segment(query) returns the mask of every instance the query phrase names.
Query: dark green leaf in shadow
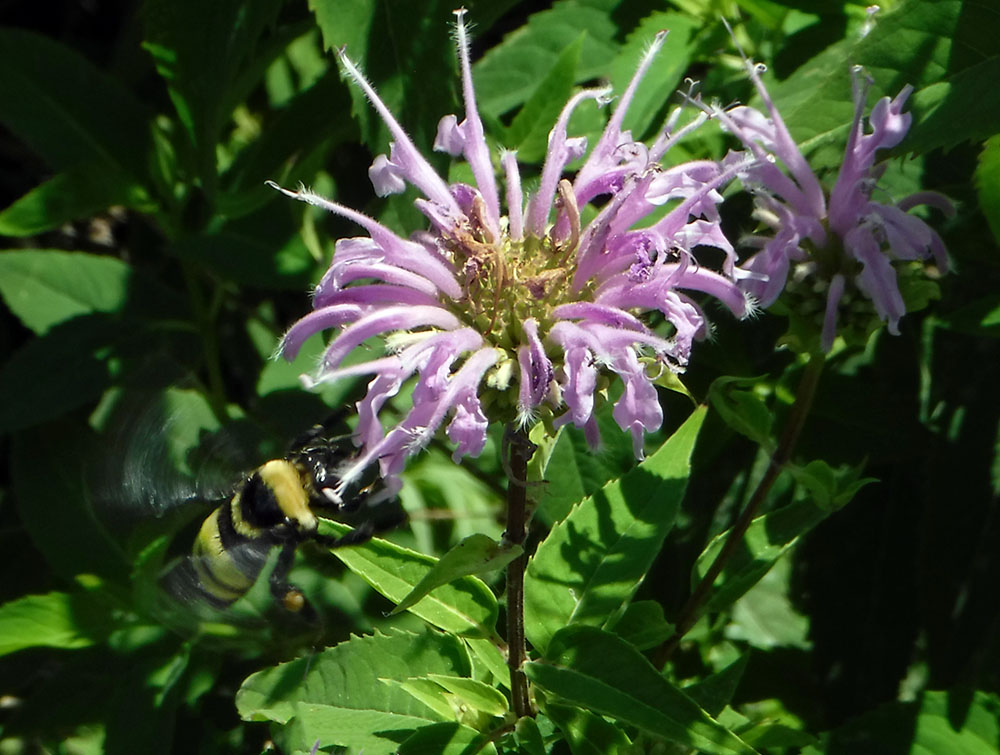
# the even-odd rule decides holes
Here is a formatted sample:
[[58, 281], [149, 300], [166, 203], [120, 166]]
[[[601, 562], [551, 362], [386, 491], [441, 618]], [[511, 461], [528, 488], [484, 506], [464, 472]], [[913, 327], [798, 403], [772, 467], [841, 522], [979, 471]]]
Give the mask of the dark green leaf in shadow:
[[[798, 537], [811, 529], [828, 516], [830, 512], [821, 508], [811, 501], [799, 501], [754, 519], [744, 536], [742, 545], [728, 561], [722, 573], [716, 581], [714, 589], [706, 604], [706, 611], [716, 611], [731, 605], [761, 579], [781, 556], [789, 549]], [[721, 549], [729, 534], [727, 530], [714, 538], [699, 557], [692, 572], [692, 588], [698, 584]]]
[[158, 71], [165, 81], [178, 116], [194, 149], [194, 171], [202, 180], [203, 188], [210, 197], [214, 194], [216, 163], [216, 145], [233, 108], [245, 95], [246, 85], [237, 86], [250, 60], [264, 62], [251, 56], [265, 29], [273, 24], [282, 3], [278, 0], [214, 0], [208, 4], [194, 0], [147, 0], [143, 6], [144, 45], [152, 56]]
[[0, 431], [13, 431], [42, 423], [96, 400], [111, 381], [112, 368], [107, 359], [108, 347], [122, 337], [121, 324], [104, 315], [86, 315], [51, 328], [45, 335], [30, 341], [14, 353], [0, 369], [0, 394], [9, 398], [0, 404]]
[[707, 410], [700, 406], [664, 445], [633, 470], [583, 501], [559, 524], [539, 546], [527, 569], [525, 580], [525, 633], [534, 647], [543, 651], [554, 633], [569, 624], [580, 623], [603, 627], [613, 623], [625, 609], [659, 551], [677, 515], [690, 471], [690, 455]]
[[350, 116], [349, 85], [341, 80], [333, 68], [311, 87], [298, 94], [266, 124], [261, 137], [241, 152], [223, 176], [223, 193], [219, 198], [219, 208], [230, 218], [238, 218], [279, 197], [274, 191], [263, 184], [265, 180], [275, 180], [284, 185], [294, 185], [299, 181], [308, 181], [314, 176], [303, 169], [312, 167], [302, 158], [323, 143], [328, 150], [353, 136], [357, 130]]
[[80, 574], [96, 574], [122, 583], [127, 576], [128, 567], [122, 554], [92, 510], [84, 480], [90, 455], [98, 445], [97, 438], [78, 422], [63, 421], [20, 433], [14, 438], [11, 461], [12, 484], [20, 518], [32, 542], [43, 555], [54, 573], [68, 579]]
[[621, 722], [636, 726], [656, 736], [718, 755], [725, 753], [755, 753], [753, 749], [716, 721], [654, 668], [644, 656], [620, 638], [594, 627], [570, 626], [557, 633], [552, 639], [544, 662], [527, 663], [525, 671], [530, 679], [545, 690], [590, 711], [613, 717]]
[[745, 654], [719, 671], [695, 683], [683, 688], [684, 693], [688, 695], [701, 707], [712, 716], [718, 716], [731, 701], [746, 668], [749, 658], [749, 654]]
[[808, 747], [802, 751], [804, 755], [879, 755], [883, 753], [905, 752], [920, 755], [937, 755], [942, 752], [966, 755], [997, 755], [1000, 751], [1000, 699], [993, 694], [965, 689], [926, 692], [913, 702], [895, 702], [884, 705], [823, 736], [822, 747]]
[[[329, 50], [345, 47], [348, 56], [374, 85], [380, 97], [419, 148], [429, 157], [438, 121], [442, 115], [454, 111], [455, 49], [452, 37], [455, 4], [444, 0], [416, 3], [339, 2], [335, 0], [312, 0], [310, 6], [323, 33], [324, 44]], [[349, 91], [364, 141], [375, 154], [387, 151], [389, 137], [380, 120], [357, 86], [350, 83]]]
[[279, 203], [271, 203], [215, 232], [189, 236], [173, 245], [170, 250], [181, 258], [205, 267], [215, 275], [226, 281], [268, 289], [301, 290], [309, 284], [318, 265], [291, 221], [292, 217], [287, 208]]
[[759, 383], [759, 379], [735, 377], [720, 377], [713, 381], [709, 390], [708, 399], [712, 406], [729, 426], [766, 449], [773, 447], [774, 441], [771, 436], [773, 424], [773, 414], [761, 398], [753, 393], [753, 387]]
[[1, 121], [34, 149], [54, 168], [62, 170], [82, 167], [108, 172], [102, 195], [119, 192], [121, 186], [136, 184], [146, 179], [150, 145], [149, 122], [144, 108], [118, 81], [106, 75], [76, 52], [52, 40], [20, 29], [0, 29], [0, 67], [5, 73], [0, 79]]

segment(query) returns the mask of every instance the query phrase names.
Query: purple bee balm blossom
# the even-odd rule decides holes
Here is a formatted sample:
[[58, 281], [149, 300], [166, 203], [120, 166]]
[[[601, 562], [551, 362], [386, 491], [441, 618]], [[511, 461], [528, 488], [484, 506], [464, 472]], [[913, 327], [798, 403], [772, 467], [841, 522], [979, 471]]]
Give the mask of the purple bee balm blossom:
[[[886, 165], [875, 165], [876, 151], [898, 145], [910, 127], [912, 116], [901, 111], [913, 88], [907, 85], [894, 99], [883, 97], [874, 106], [867, 122], [871, 133], [866, 133], [863, 116], [869, 81], [860, 81], [860, 67], [852, 70], [855, 110], [844, 158], [834, 189], [827, 198], [819, 181], [796, 146], [761, 79], [762, 67], [748, 62], [749, 75], [766, 107], [767, 115], [744, 105], [725, 111], [713, 107], [710, 113], [742, 142], [755, 159], [739, 177], [755, 195], [758, 218], [772, 229], [774, 235], [750, 237], [748, 244], [759, 249], [743, 266], [748, 274], [740, 284], [766, 308], [781, 294], [793, 264], [827, 282], [827, 299], [820, 346], [829, 352], [836, 334], [838, 306], [850, 279], [869, 300], [892, 334], [898, 334], [898, 321], [906, 312], [892, 260], [911, 261], [933, 258], [941, 272], [947, 270], [948, 260], [942, 239], [922, 220], [906, 211], [924, 203], [950, 214], [955, 210], [947, 197], [931, 192], [916, 193], [896, 203], [871, 199]], [[746, 162], [746, 154], [731, 154], [724, 163]]]
[[[363, 450], [343, 480], [378, 459], [385, 477], [395, 480], [409, 455], [421, 449], [444, 423], [457, 458], [482, 452], [489, 421], [533, 423], [547, 412], [556, 425], [570, 423], [583, 429], [595, 445], [599, 439], [594, 412], [602, 396], [601, 372], [620, 376], [625, 388], [612, 413], [622, 429], [632, 431], [636, 456], [641, 458], [644, 433], [659, 428], [662, 414], [653, 382], [665, 368], [679, 372], [687, 363], [692, 343], [710, 332], [703, 312], [685, 291], [714, 296], [740, 318], [749, 314], [748, 296], [735, 284], [735, 252], [718, 227], [719, 187], [743, 168], [698, 161], [664, 170], [658, 163], [669, 147], [697, 122], [676, 130], [674, 118], [651, 147], [635, 142], [621, 124], [634, 92], [664, 41], [665, 33], [657, 35], [613, 113], [597, 145], [587, 154], [585, 139], [568, 135], [569, 116], [585, 101], [606, 102], [607, 90], [585, 89], [569, 99], [552, 130], [538, 190], [525, 196], [514, 152], [499, 151], [497, 165], [505, 180], [501, 191], [476, 104], [463, 14], [458, 10], [457, 37], [465, 112], [462, 121], [452, 114], [441, 120], [434, 148], [465, 158], [476, 184], [447, 184], [432, 168], [351, 61], [341, 52], [341, 63], [384, 120], [394, 138], [387, 155], [376, 157], [369, 174], [378, 194], [397, 193], [410, 183], [424, 195], [415, 201], [430, 226], [403, 239], [369, 217], [304, 190], [282, 192], [355, 221], [369, 236], [338, 241], [330, 268], [315, 291], [314, 311], [293, 325], [282, 342], [281, 353], [292, 359], [307, 336], [330, 327], [337, 330], [312, 381], [321, 382], [364, 373], [374, 376], [359, 409], [357, 439]], [[399, 426], [385, 429], [379, 419], [380, 407], [414, 377], [413, 407]], [[375, 335], [385, 336], [386, 354], [346, 368], [341, 361], [355, 347]], [[690, 251], [696, 244], [720, 247], [728, 259], [721, 273], [697, 264]], [[652, 331], [639, 316], [658, 310], [669, 324], [665, 335]], [[670, 201], [677, 205], [645, 227], [634, 226]], [[580, 219], [586, 203], [600, 198], [599, 210], [588, 224]], [[573, 180], [563, 177], [567, 164], [588, 155]]]

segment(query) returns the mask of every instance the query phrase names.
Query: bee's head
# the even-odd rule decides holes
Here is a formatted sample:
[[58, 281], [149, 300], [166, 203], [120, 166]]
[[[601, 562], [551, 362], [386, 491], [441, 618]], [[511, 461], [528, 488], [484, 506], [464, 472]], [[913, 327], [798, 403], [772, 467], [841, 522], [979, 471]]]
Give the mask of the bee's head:
[[350, 462], [354, 450], [349, 437], [318, 438], [291, 453], [288, 459], [300, 469], [305, 486], [316, 505], [332, 507], [341, 512], [350, 512], [355, 510], [377, 489], [379, 480], [377, 465], [373, 464], [361, 475], [346, 485], [342, 484], [340, 473]]

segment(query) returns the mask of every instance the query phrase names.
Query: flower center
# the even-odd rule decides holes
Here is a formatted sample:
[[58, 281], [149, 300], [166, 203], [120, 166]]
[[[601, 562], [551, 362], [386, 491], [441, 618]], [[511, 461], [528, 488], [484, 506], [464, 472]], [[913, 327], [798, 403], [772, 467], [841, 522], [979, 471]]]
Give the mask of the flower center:
[[468, 220], [442, 236], [443, 245], [456, 269], [465, 295], [451, 306], [457, 316], [480, 333], [487, 342], [512, 354], [523, 343], [521, 323], [530, 318], [535, 319], [544, 333], [555, 320], [551, 312], [561, 304], [580, 299], [583, 292], [571, 293], [576, 250], [579, 243], [579, 217], [568, 181], [560, 185], [556, 222], [542, 239], [529, 234], [525, 239], [514, 239], [509, 236], [507, 218], [501, 219], [501, 236], [496, 240], [484, 225], [478, 222], [475, 209], [469, 213]]

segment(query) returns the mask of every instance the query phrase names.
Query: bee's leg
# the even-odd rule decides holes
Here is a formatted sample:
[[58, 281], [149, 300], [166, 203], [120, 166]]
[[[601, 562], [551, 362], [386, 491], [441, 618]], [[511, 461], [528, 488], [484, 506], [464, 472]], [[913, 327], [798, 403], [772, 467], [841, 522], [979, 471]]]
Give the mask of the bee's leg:
[[340, 537], [316, 534], [312, 537], [316, 542], [328, 548], [336, 548], [353, 545], [357, 545], [366, 542], [372, 538], [374, 533], [374, 526], [372, 522], [366, 521], [346, 534]]
[[269, 584], [270, 590], [276, 602], [287, 611], [297, 614], [307, 621], [312, 622], [317, 620], [316, 613], [300, 589], [288, 582], [288, 575], [293, 563], [297, 543], [291, 540], [282, 546], [277, 562], [269, 578]]

